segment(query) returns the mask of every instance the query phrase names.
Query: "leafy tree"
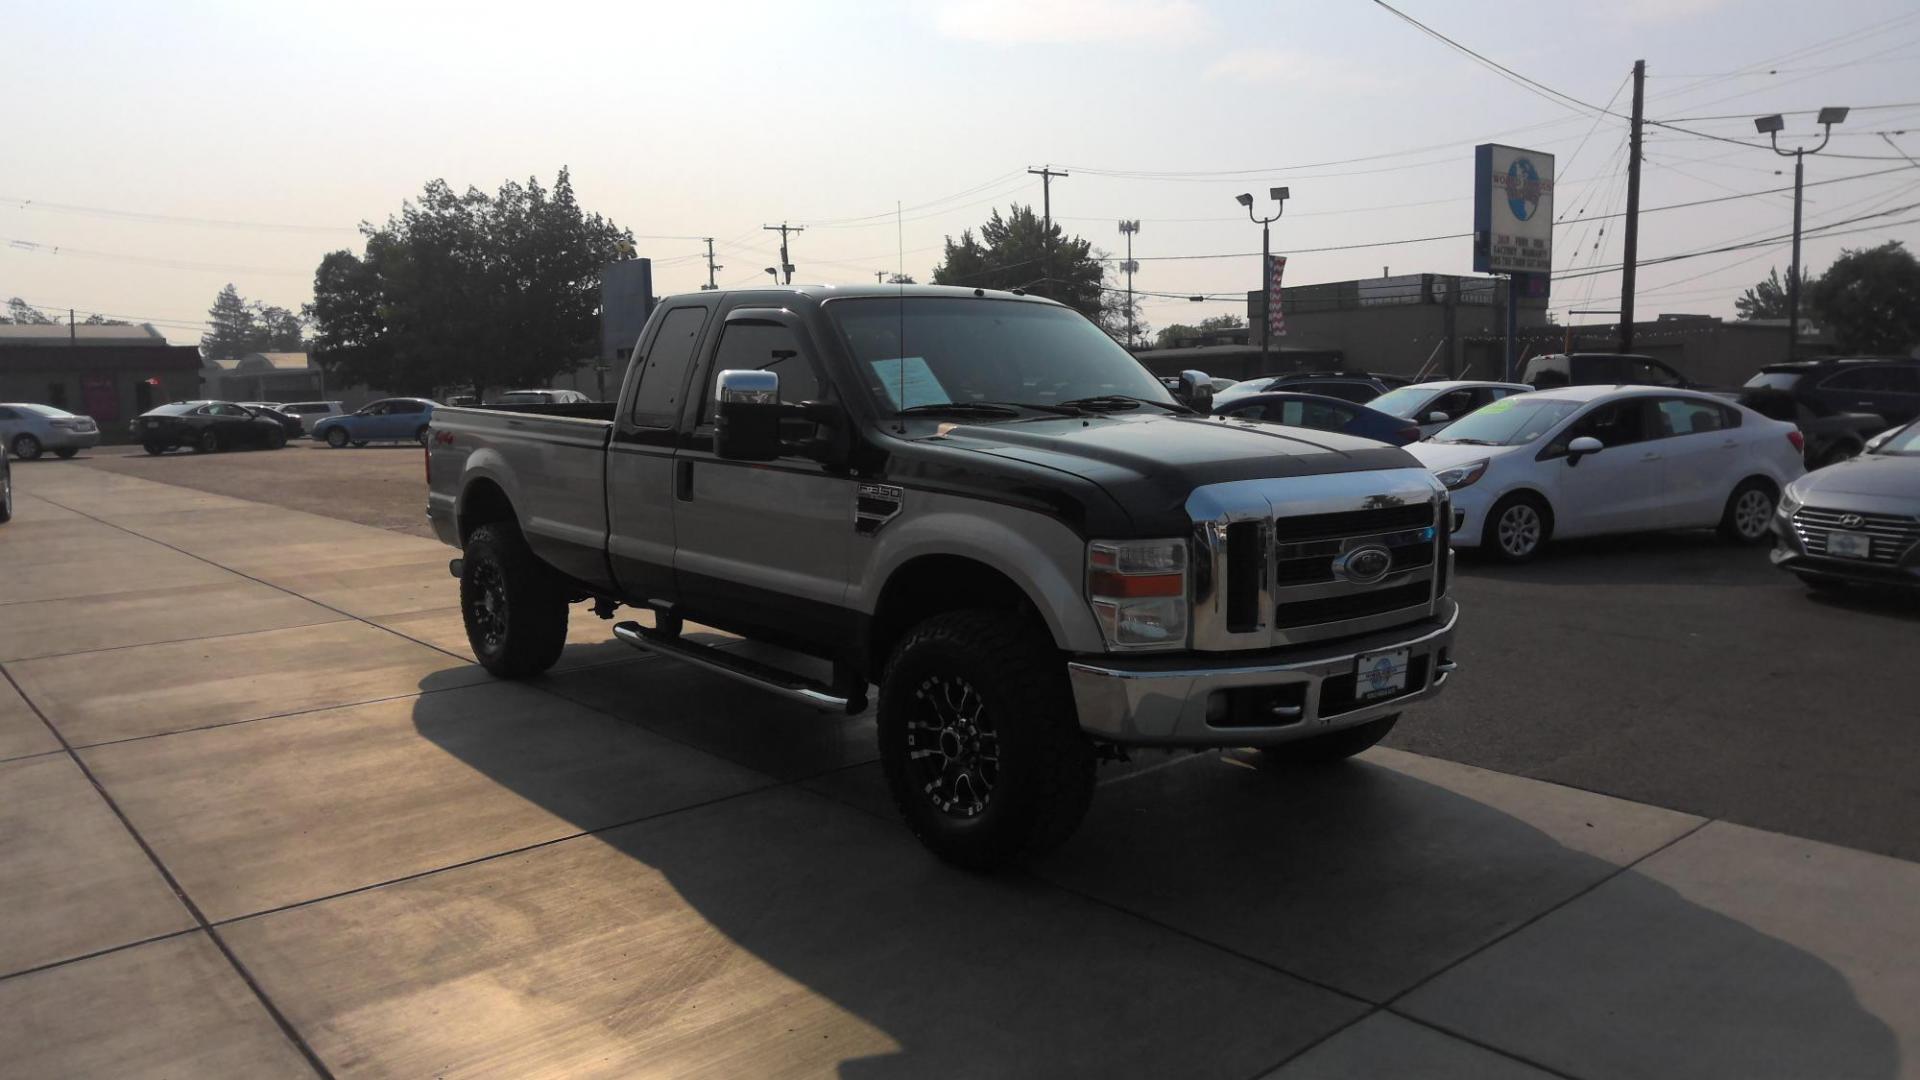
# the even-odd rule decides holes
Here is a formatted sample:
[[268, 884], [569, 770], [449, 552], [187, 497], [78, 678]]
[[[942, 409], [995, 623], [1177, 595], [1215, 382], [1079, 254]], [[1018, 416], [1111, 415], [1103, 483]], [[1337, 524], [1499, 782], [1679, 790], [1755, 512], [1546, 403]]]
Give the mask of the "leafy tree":
[[1905, 354], [1920, 343], [1920, 261], [1897, 240], [1873, 248], [1844, 250], [1817, 282], [1809, 283], [1810, 307], [1819, 324], [1832, 331], [1842, 351], [1871, 354]]
[[911, 275], [897, 273], [887, 276], [886, 284], [907, 285], [916, 284], [915, 278]]
[[477, 396], [490, 386], [543, 384], [597, 350], [599, 272], [632, 245], [632, 233], [577, 205], [567, 169], [562, 168], [550, 192], [532, 178], [524, 185], [508, 181], [492, 196], [473, 188], [459, 194], [437, 179], [381, 226], [363, 225], [364, 254], [338, 250], [324, 257], [316, 272], [314, 301], [305, 310], [314, 327], [314, 359], [343, 378], [406, 393], [427, 394], [446, 386], [472, 387]]
[[111, 318], [95, 313], [80, 321], [82, 325], [110, 325], [114, 326], [131, 325], [125, 320]]
[[[1743, 295], [1735, 300], [1735, 307], [1738, 317], [1743, 320], [1778, 319], [1783, 320], [1788, 317], [1788, 290], [1781, 277], [1779, 268], [1771, 268], [1767, 278], [1745, 291]], [[1817, 282], [1817, 277], [1808, 280], [1803, 273], [1800, 300], [1802, 318], [1806, 317], [1810, 310], [1809, 294], [1811, 285]], [[1791, 268], [1787, 280], [1792, 281]]]
[[1203, 318], [1197, 325], [1181, 324], [1177, 323], [1160, 330], [1156, 339], [1156, 345], [1163, 348], [1175, 346], [1180, 339], [1197, 337], [1214, 330], [1238, 329], [1246, 327], [1246, 321], [1240, 316], [1228, 313]]
[[[1105, 265], [1088, 240], [1065, 236], [1057, 223], [1049, 230], [1031, 206], [1013, 205], [1004, 219], [998, 210], [980, 227], [978, 240], [971, 229], [963, 231], [957, 244], [951, 236], [946, 238], [943, 263], [934, 269], [933, 283], [1003, 290], [1022, 289], [1069, 305], [1113, 332], [1114, 309], [1104, 293]], [[1124, 335], [1125, 312], [1119, 312], [1120, 335]]]
[[285, 308], [244, 299], [230, 282], [221, 290], [209, 312], [210, 329], [202, 337], [201, 350], [208, 359], [232, 359], [258, 352], [296, 352], [305, 349], [305, 322], [301, 316]]
[[5, 314], [0, 314], [0, 324], [43, 325], [54, 324], [56, 320], [28, 304], [20, 297], [13, 297], [7, 302]]

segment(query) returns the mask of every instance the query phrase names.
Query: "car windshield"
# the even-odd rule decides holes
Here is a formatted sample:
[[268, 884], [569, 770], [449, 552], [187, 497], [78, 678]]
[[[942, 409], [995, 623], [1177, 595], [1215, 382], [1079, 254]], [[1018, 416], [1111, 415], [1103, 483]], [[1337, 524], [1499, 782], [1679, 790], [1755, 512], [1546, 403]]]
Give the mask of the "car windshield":
[[1909, 456], [1920, 457], [1920, 422], [1915, 422], [1874, 449], [1872, 453], [1878, 455]]
[[1744, 385], [1748, 388], [1761, 388], [1785, 391], [1791, 391], [1803, 377], [1800, 372], [1768, 371], [1763, 370], [1750, 377]]
[[1047, 410], [1083, 399], [1122, 397], [1169, 406], [1176, 404], [1164, 386], [1134, 358], [1091, 322], [1071, 309], [1029, 302], [963, 298], [845, 298], [825, 305], [844, 338], [874, 400], [886, 414], [909, 409], [931, 414], [941, 407], [985, 404], [1028, 405]]
[[1456, 421], [1430, 440], [1439, 443], [1461, 443], [1496, 446], [1524, 445], [1538, 439], [1581, 407], [1583, 402], [1555, 399], [1544, 399], [1521, 395], [1492, 402]]
[[1368, 408], [1402, 418], [1412, 418], [1425, 403], [1433, 398], [1435, 391], [1429, 387], [1407, 386], [1388, 391], [1366, 403]]
[[160, 405], [152, 409], [145, 415], [174, 416], [187, 414], [204, 405], [209, 403], [205, 401], [187, 401]]

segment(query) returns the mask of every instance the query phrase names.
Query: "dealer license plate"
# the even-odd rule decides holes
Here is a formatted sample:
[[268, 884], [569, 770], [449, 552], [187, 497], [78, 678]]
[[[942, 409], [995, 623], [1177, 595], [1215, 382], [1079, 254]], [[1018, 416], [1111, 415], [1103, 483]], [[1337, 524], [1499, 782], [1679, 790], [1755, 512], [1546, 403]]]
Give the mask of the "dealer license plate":
[[1864, 559], [1871, 558], [1871, 538], [1869, 534], [1841, 531], [1835, 531], [1828, 534], [1826, 553], [1833, 556]]
[[1356, 662], [1356, 697], [1361, 700], [1390, 696], [1406, 691], [1409, 662], [1409, 649], [1400, 649], [1387, 652], [1359, 655]]

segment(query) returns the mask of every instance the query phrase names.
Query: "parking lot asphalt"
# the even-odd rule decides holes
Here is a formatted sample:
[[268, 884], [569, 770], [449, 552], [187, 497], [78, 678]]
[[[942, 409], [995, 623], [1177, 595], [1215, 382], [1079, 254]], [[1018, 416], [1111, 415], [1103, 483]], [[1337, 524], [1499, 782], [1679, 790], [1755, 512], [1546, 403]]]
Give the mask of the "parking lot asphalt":
[[[1462, 555], [1457, 591], [1464, 608], [1459, 647], [1465, 675], [1435, 703], [1409, 715], [1386, 745], [1740, 823], [1912, 859], [1920, 859], [1920, 722], [1920, 602], [1868, 592], [1815, 596], [1769, 565], [1764, 549], [1731, 548], [1704, 532], [1565, 543], [1535, 565], [1508, 569]], [[410, 444], [336, 450], [298, 441], [281, 452], [149, 457], [136, 448], [102, 447], [58, 468], [77, 464], [426, 537], [421, 454]], [[453, 619], [443, 641], [460, 637]]]
[[17, 470], [18, 516], [0, 532], [0, 988], [0, 1072], [24, 1076], [567, 1075], [1119, 1076], [1898, 1077], [1920, 1064], [1920, 864], [1384, 747], [1327, 774], [1283, 780], [1231, 754], [1158, 759], [1107, 774], [1083, 831], [1063, 850], [1021, 872], [978, 877], [938, 864], [910, 839], [885, 803], [869, 716], [828, 717], [606, 642], [600, 623], [580, 616], [560, 668], [521, 685], [491, 681], [465, 656], [444, 551], [433, 542], [327, 517], [63, 463]]

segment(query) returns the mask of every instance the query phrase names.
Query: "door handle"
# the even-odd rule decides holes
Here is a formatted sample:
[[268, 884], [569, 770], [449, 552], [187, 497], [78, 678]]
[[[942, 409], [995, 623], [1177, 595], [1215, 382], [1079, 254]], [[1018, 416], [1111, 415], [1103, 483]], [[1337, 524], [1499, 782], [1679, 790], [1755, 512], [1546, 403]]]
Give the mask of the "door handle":
[[1652, 452], [1646, 452], [1640, 460], [1643, 462], [1649, 462], [1662, 460], [1662, 455]]
[[690, 460], [681, 460], [676, 462], [675, 477], [675, 496], [678, 501], [689, 502], [693, 500], [693, 468], [694, 462]]

